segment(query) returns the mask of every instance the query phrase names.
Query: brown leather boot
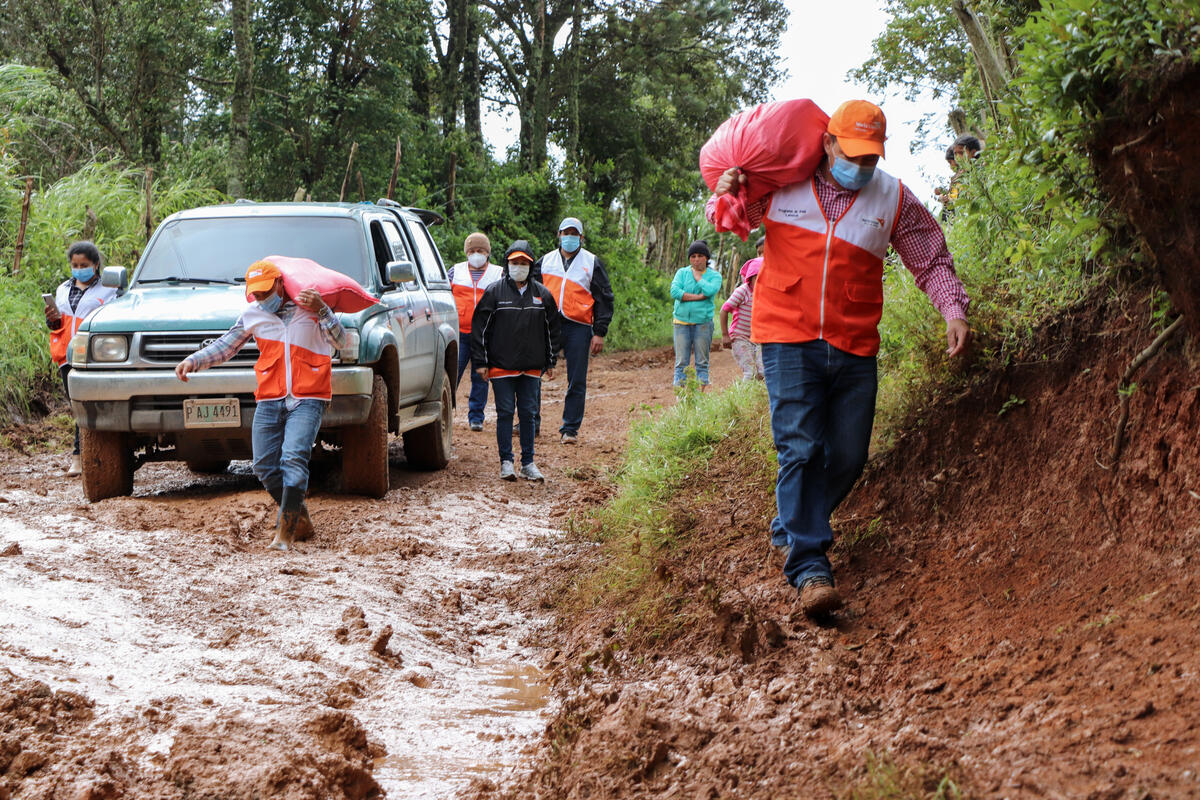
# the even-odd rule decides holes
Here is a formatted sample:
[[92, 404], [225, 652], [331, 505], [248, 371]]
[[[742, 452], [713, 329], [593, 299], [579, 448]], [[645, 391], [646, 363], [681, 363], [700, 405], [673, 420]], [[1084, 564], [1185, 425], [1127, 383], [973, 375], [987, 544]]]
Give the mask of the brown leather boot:
[[[316, 533], [307, 509], [306, 503], [302, 502], [300, 506], [300, 518], [294, 530], [294, 541], [307, 541]], [[267, 488], [267, 490], [270, 495], [278, 505], [282, 506], [283, 498], [283, 487]]]
[[825, 576], [814, 576], [804, 580], [798, 588], [801, 607], [804, 613], [810, 617], [826, 615], [841, 608], [843, 604], [842, 598], [832, 584], [832, 580]]
[[296, 531], [300, 522], [304, 491], [295, 487], [284, 487], [281, 494], [280, 515], [275, 537], [269, 546], [270, 548], [285, 551], [290, 549], [296, 539]]

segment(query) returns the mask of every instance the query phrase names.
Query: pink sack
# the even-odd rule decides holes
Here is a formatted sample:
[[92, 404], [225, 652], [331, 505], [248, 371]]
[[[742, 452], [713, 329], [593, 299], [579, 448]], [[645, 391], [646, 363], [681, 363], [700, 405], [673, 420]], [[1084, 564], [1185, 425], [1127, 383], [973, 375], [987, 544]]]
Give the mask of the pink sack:
[[[281, 271], [286, 294], [293, 299], [306, 289], [313, 288], [317, 290], [326, 304], [334, 311], [352, 313], [365, 309], [379, 302], [351, 277], [324, 267], [310, 259], [272, 255], [262, 259], [274, 264]], [[247, 301], [254, 299], [247, 293]]]
[[745, 242], [750, 232], [744, 207], [779, 188], [810, 179], [824, 154], [822, 138], [830, 118], [810, 99], [796, 99], [762, 104], [732, 117], [720, 125], [700, 151], [699, 166], [706, 184], [713, 191], [722, 174], [731, 167], [738, 167], [746, 174], [747, 182], [735, 195], [727, 194], [717, 198], [713, 219], [718, 232], [733, 231]]

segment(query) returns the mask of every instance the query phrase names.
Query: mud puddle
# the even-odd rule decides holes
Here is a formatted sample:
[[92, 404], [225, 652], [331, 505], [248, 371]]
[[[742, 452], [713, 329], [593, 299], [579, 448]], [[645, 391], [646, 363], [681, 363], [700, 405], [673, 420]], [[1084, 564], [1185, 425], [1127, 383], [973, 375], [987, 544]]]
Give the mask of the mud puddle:
[[505, 495], [502, 487], [466, 494], [408, 487], [377, 501], [318, 494], [310, 502], [319, 536], [288, 555], [265, 551], [274, 510], [246, 477], [233, 474], [199, 489], [183, 468], [152, 464], [138, 473], [140, 496], [87, 505], [74, 481], [47, 482], [45, 494], [17, 487], [12, 470], [0, 509], [0, 552], [16, 544], [21, 552], [0, 558], [0, 668], [93, 699], [98, 717], [129, 720], [152, 708], [170, 710], [171, 725], [148, 732], [129, 755], [148, 768], [170, 751], [180, 726], [204, 725], [230, 713], [287, 726], [330, 707], [349, 711], [386, 754], [375, 761], [374, 777], [392, 798], [448, 798], [475, 777], [495, 776], [513, 765], [524, 744], [541, 726], [549, 692], [535, 666], [536, 653], [520, 644], [537, 621], [512, 609], [504, 591], [518, 576], [521, 559], [534, 557], [557, 533], [547, 522], [544, 507]]

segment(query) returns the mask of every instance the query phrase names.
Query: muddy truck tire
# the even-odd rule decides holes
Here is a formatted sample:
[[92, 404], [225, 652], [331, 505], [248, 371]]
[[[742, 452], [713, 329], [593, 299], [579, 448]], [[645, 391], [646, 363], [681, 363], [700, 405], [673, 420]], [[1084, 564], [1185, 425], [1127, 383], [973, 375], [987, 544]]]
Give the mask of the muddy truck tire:
[[367, 421], [363, 424], [346, 428], [342, 437], [343, 492], [353, 494], [359, 494], [377, 498], [383, 497], [389, 489], [388, 441], [388, 397], [386, 384], [382, 376], [376, 375], [373, 381], [372, 405]]
[[402, 438], [405, 453], [409, 464], [419, 469], [434, 470], [441, 470], [448, 464], [451, 452], [452, 441], [453, 398], [451, 377], [448, 373], [443, 377], [441, 393], [441, 413], [436, 421], [404, 433]]
[[127, 496], [132, 493], [134, 465], [132, 448], [127, 435], [122, 432], [102, 431], [80, 428], [80, 437], [83, 487], [86, 498], [92, 502], [119, 496]]

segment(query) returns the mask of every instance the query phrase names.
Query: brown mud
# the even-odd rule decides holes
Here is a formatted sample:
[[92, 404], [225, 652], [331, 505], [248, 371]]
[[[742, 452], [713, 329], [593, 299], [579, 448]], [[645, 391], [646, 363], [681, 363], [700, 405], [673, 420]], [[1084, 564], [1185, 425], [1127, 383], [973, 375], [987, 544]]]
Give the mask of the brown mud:
[[556, 433], [565, 378], [549, 383], [544, 398], [546, 429], [536, 446], [546, 485], [500, 482], [491, 408], [482, 434], [467, 431], [465, 401], [456, 411], [454, 457], [445, 472], [409, 471], [399, 442], [393, 443], [390, 492], [381, 501], [340, 495], [336, 471], [317, 465], [308, 503], [318, 534], [289, 553], [269, 551], [275, 509], [242, 461], [217, 476], [192, 474], [181, 464], [147, 464], [136, 472], [134, 496], [87, 504], [78, 481], [60, 476], [65, 456], [43, 452], [35, 423], [11, 428], [0, 467], [0, 798], [225, 798], [452, 797], [473, 779], [492, 780], [517, 764], [523, 747], [544, 725], [549, 689], [534, 638], [549, 612], [521, 583], [566, 546], [560, 534], [572, 511], [610, 491], [603, 476], [618, 463], [631, 417], [672, 400], [669, 352], [603, 355], [593, 363], [585, 424], [577, 447], [559, 445]]
[[[706, 617], [659, 646], [622, 637], [623, 609], [607, 606], [556, 623], [559, 705], [528, 771], [508, 783], [476, 783], [476, 798], [755, 798], [848, 796], [873, 756], [889, 758], [925, 797], [947, 776], [970, 797], [1135, 799], [1200, 797], [1200, 451], [1200, 353], [1179, 335], [1137, 374], [1123, 459], [1110, 461], [1122, 374], [1156, 334], [1151, 290], [1124, 286], [1104, 290], [1046, 327], [1012, 365], [931, 409], [887, 454], [875, 459], [834, 522], [839, 536], [831, 557], [847, 607], [828, 625], [815, 624], [798, 612], [795, 593], [781, 579], [782, 558], [768, 546], [767, 524], [774, 510], [769, 477], [747, 484], [737, 442], [720, 447], [704, 482], [728, 488], [696, 512], [675, 551], [651, 556], [665, 589], [711, 599]], [[542, 588], [549, 597], [563, 589], [560, 577]], [[586, 569], [585, 555], [566, 569]]]

